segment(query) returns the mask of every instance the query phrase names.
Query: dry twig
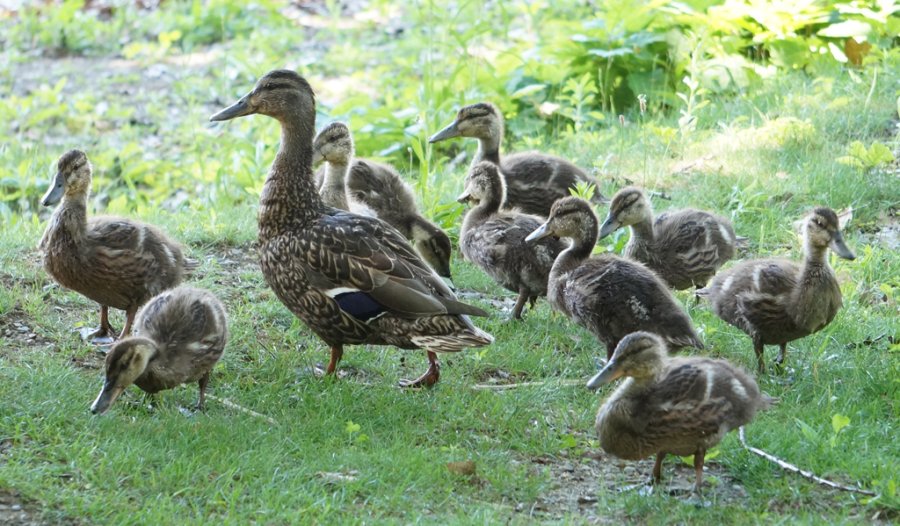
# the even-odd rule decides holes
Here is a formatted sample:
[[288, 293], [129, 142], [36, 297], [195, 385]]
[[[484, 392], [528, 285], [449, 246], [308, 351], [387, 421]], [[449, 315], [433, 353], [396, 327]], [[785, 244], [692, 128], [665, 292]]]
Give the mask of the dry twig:
[[559, 381], [537, 381], [506, 384], [475, 384], [471, 386], [472, 389], [479, 390], [508, 390], [523, 387], [527, 387], [549, 385], [568, 386], [585, 385], [587, 381], [583, 380], [564, 379]]
[[218, 402], [231, 409], [234, 409], [254, 417], [262, 419], [274, 426], [279, 425], [277, 421], [269, 417], [249, 409], [243, 407], [227, 399], [218, 397], [208, 394], [207, 393], [206, 398]]

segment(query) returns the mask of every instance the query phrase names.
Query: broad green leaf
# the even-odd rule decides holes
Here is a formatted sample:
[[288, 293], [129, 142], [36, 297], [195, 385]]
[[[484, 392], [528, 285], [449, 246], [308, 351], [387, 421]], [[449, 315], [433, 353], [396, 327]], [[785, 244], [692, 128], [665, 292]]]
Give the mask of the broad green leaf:
[[850, 418], [844, 415], [839, 414], [835, 414], [832, 418], [832, 427], [835, 434], [838, 434], [839, 432], [850, 424]]

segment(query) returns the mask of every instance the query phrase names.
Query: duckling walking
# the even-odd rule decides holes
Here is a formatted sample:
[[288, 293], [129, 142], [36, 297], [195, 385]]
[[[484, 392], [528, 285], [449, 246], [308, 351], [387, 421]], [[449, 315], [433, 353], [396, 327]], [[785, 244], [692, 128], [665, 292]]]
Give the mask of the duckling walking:
[[116, 337], [108, 319], [108, 309], [112, 307], [126, 312], [126, 323], [119, 337], [129, 335], [137, 309], [155, 295], [180, 283], [186, 269], [193, 267], [196, 263], [185, 258], [179, 245], [154, 226], [119, 217], [98, 216], [88, 219], [86, 209], [92, 181], [92, 167], [84, 151], [72, 150], [61, 156], [57, 163], [57, 172], [49, 189], [42, 199], [43, 206], [52, 206], [61, 202], [54, 212], [39, 244], [43, 257], [44, 268], [57, 283], [75, 291], [100, 304], [100, 328], [91, 335], [95, 343], [109, 343]]
[[717, 275], [707, 288], [697, 291], [698, 296], [707, 297], [717, 315], [725, 321], [747, 333], [752, 339], [760, 373], [765, 371], [764, 346], [777, 344], [781, 349], [775, 361], [777, 366], [783, 367], [787, 343], [819, 331], [831, 323], [842, 304], [842, 295], [834, 272], [828, 263], [827, 252], [830, 247], [840, 258], [853, 260], [856, 256], [845, 244], [835, 212], [829, 208], [819, 207], [805, 218], [802, 229], [805, 258], [801, 265], [785, 259], [762, 259], [743, 262]]
[[274, 70], [260, 78], [253, 90], [234, 104], [211, 117], [211, 121], [222, 121], [257, 113], [275, 118], [281, 123], [282, 135], [280, 146], [262, 191], [258, 216], [260, 264], [265, 279], [280, 301], [331, 347], [331, 357], [326, 373], [334, 373], [346, 344], [392, 345], [406, 349], [426, 349], [429, 361], [429, 369], [417, 380], [401, 383], [409, 387], [434, 385], [439, 379], [439, 366], [435, 352], [455, 352], [492, 343], [493, 337], [473, 325], [467, 315], [487, 316], [483, 310], [460, 302], [439, 276], [427, 266], [398, 231], [379, 219], [357, 215], [324, 205], [314, 185], [312, 168], [315, 103], [313, 91], [307, 81], [291, 70]]
[[91, 408], [92, 413], [101, 414], [107, 411], [121, 393], [131, 384], [135, 384], [144, 391], [151, 394], [197, 380], [199, 387], [198, 409], [203, 409], [206, 389], [211, 371], [222, 355], [227, 339], [227, 324], [224, 306], [213, 294], [205, 290], [182, 286], [162, 293], [149, 301], [138, 316], [136, 324], [136, 336], [119, 340], [111, 349], [106, 358], [106, 378], [103, 388]]
[[505, 195], [505, 186], [496, 164], [484, 161], [472, 167], [466, 179], [465, 189], [458, 199], [459, 203], [474, 202], [475, 206], [466, 214], [460, 232], [460, 249], [465, 257], [477, 265], [502, 286], [518, 295], [512, 314], [513, 319], [520, 319], [526, 301], [530, 301], [532, 309], [538, 296], [546, 296], [549, 273], [558, 254], [565, 248], [565, 244], [557, 238], [548, 237], [534, 243], [526, 243], [525, 238], [541, 224], [542, 220], [536, 216], [510, 211], [501, 211], [500, 207]]
[[590, 257], [597, 240], [599, 220], [590, 205], [582, 199], [568, 196], [554, 203], [547, 221], [527, 237], [525, 241], [534, 241], [551, 235], [573, 239], [571, 246], [558, 255], [550, 273], [548, 288], [548, 300], [553, 307], [590, 331], [607, 347], [607, 358], [611, 357], [621, 338], [634, 331], [646, 330], [659, 334], [671, 348], [692, 347], [702, 348], [703, 344], [695, 332], [690, 319], [660, 279], [642, 264], [607, 253]]
[[721, 441], [727, 432], [751, 422], [757, 411], [768, 408], [776, 400], [759, 391], [756, 381], [745, 372], [726, 361], [699, 357], [672, 358], [667, 355], [664, 341], [656, 335], [646, 332], [635, 332], [624, 337], [619, 343], [611, 359], [603, 369], [587, 383], [588, 388], [593, 389], [622, 377], [628, 378], [602, 405], [596, 417], [596, 428], [602, 448], [608, 453], [627, 460], [637, 460], [656, 455], [652, 482], [660, 483], [662, 462], [666, 455], [694, 456], [695, 477], [695, 492], [701, 492], [702, 472], [706, 452]]

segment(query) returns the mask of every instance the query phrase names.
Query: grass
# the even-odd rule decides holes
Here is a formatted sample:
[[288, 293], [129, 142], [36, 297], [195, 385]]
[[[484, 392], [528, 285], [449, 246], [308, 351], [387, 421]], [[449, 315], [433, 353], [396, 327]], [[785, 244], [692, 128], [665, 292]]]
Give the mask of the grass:
[[[1, 100], [3, 193], [0, 258], [0, 492], [17, 491], [25, 503], [38, 503], [46, 522], [118, 523], [452, 523], [636, 521], [643, 522], [858, 522], [897, 519], [900, 447], [895, 439], [900, 411], [900, 256], [879, 230], [897, 229], [900, 189], [896, 165], [864, 170], [838, 162], [852, 140], [898, 148], [895, 103], [899, 69], [843, 71], [822, 78], [783, 72], [741, 97], [707, 95], [711, 104], [698, 110], [695, 130], [679, 129], [674, 113], [627, 114], [624, 127], [613, 117], [574, 133], [562, 126], [552, 134], [530, 133], [526, 118], [511, 120], [509, 150], [535, 146], [597, 168], [606, 195], [631, 181], [667, 196], [654, 202], [658, 210], [690, 205], [724, 212], [751, 241], [749, 256], [801, 256], [792, 223], [815, 204], [855, 210], [845, 235], [858, 260], [834, 260], [846, 304], [830, 327], [789, 346], [787, 375], [759, 377], [761, 387], [782, 402], [747, 428], [751, 443], [825, 477], [871, 489], [877, 498], [826, 491], [745, 452], [732, 434], [721, 443], [707, 478], [706, 507], [660, 492], [648, 496], [616, 489], [650, 469], [600, 456], [591, 425], [601, 397], [563, 382], [593, 374], [603, 350], [591, 336], [541, 303], [522, 323], [509, 323], [493, 303], [475, 300], [496, 313], [479, 324], [498, 338], [492, 347], [444, 357], [443, 380], [433, 391], [406, 392], [395, 387], [396, 379], [418, 375], [425, 367], [424, 354], [364, 346], [347, 349], [342, 380], [318, 379], [309, 371], [328, 357], [324, 345], [279, 303], [262, 282], [253, 248], [257, 194], [276, 147], [277, 127], [266, 119], [244, 119], [224, 127], [208, 127], [206, 117], [250, 88], [254, 77], [292, 56], [320, 93], [321, 124], [333, 115], [351, 117], [360, 155], [389, 157], [418, 181], [423, 199], [451, 230], [458, 227], [458, 209], [440, 207], [460, 191], [463, 169], [445, 170], [447, 156], [475, 147], [459, 141], [442, 150], [426, 150], [423, 172], [411, 145], [450, 120], [458, 103], [475, 101], [486, 92], [483, 66], [469, 64], [452, 82], [473, 81], [467, 93], [446, 93], [440, 77], [446, 65], [441, 45], [459, 20], [436, 23], [422, 88], [412, 79], [368, 106], [367, 87], [391, 71], [389, 50], [412, 54], [421, 31], [408, 38], [389, 38], [370, 24], [339, 32], [330, 17], [322, 30], [305, 30], [301, 44], [284, 37], [294, 27], [281, 21], [268, 33], [237, 22], [179, 49], [152, 47], [132, 63], [112, 57], [115, 49], [84, 36], [80, 48], [93, 57], [41, 59], [42, 68], [24, 63], [25, 51], [10, 47], [0, 73], [12, 94]], [[153, 221], [185, 243], [203, 265], [189, 281], [214, 291], [228, 306], [232, 339], [212, 378], [211, 393], [276, 419], [277, 427], [211, 401], [207, 412], [186, 418], [178, 409], [196, 399], [193, 386], [165, 392], [155, 410], [147, 410], [136, 387], [129, 390], [105, 418], [92, 417], [87, 409], [100, 388], [102, 356], [80, 340], [70, 327], [96, 324], [96, 306], [78, 294], [60, 289], [42, 271], [35, 248], [48, 214], [36, 207], [57, 156], [70, 147], [84, 147], [95, 164], [94, 201], [98, 209]], [[749, 338], [679, 294], [712, 353], [752, 369], [755, 363]], [[457, 287], [511, 303], [510, 296], [465, 262], [453, 260]], [[158, 11], [138, 23], [185, 29], [204, 15]], [[516, 25], [506, 19], [499, 29], [475, 23], [467, 47]], [[545, 384], [503, 391], [474, 390], [474, 383], [532, 381]], [[411, 117], [385, 111], [390, 96], [410, 101]], [[666, 465], [666, 479], [687, 480], [690, 471], [671, 458]], [[475, 476], [454, 474], [446, 463], [474, 460]], [[628, 235], [622, 232], [603, 247], [620, 249]], [[836, 432], [835, 414], [850, 420]], [[419, 18], [432, 7], [415, 6]], [[459, 17], [474, 17], [468, 4]], [[354, 44], [372, 46], [351, 54]]]

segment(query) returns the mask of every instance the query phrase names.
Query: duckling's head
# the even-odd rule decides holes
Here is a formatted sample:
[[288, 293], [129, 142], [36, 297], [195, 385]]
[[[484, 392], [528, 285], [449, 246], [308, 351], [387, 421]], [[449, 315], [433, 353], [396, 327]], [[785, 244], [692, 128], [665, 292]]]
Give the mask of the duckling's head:
[[839, 257], [851, 260], [855, 259], [855, 255], [846, 245], [840, 230], [837, 214], [828, 207], [817, 207], [807, 216], [802, 228], [803, 236], [807, 247], [816, 251], [820, 251], [830, 247]]
[[414, 227], [415, 246], [418, 252], [428, 265], [434, 269], [439, 276], [452, 280], [450, 261], [452, 250], [452, 245], [448, 235], [438, 228], [429, 231], [427, 234], [420, 237], [416, 232]]
[[460, 109], [455, 120], [449, 125], [429, 138], [429, 144], [456, 137], [468, 137], [499, 140], [503, 132], [503, 119], [497, 107], [490, 103], [483, 102], [464, 107]]
[[106, 378], [102, 390], [90, 408], [93, 414], [101, 414], [107, 411], [121, 393], [139, 377], [143, 374], [148, 362], [157, 351], [156, 344], [150, 339], [139, 337], [131, 337], [118, 341], [110, 350], [106, 359]]
[[90, 191], [92, 167], [85, 153], [80, 150], [70, 150], [61, 156], [57, 162], [57, 172], [50, 187], [41, 200], [42, 206], [52, 206], [58, 203], [64, 196], [71, 197], [86, 195]]
[[652, 220], [652, 209], [650, 204], [642, 190], [635, 187], [626, 187], [619, 191], [612, 199], [607, 217], [600, 229], [599, 238], [603, 238], [622, 227]]
[[663, 366], [664, 359], [667, 355], [666, 345], [660, 337], [654, 334], [642, 331], [632, 333], [626, 336], [619, 342], [611, 359], [603, 369], [588, 381], [587, 385], [588, 389], [596, 389], [601, 385], [609, 383], [621, 377], [632, 377], [638, 381], [655, 378]]
[[349, 163], [354, 153], [354, 146], [351, 134], [349, 128], [344, 123], [338, 122], [333, 122], [321, 130], [314, 140], [313, 147], [313, 163], [314, 165], [324, 161], [331, 163], [347, 165]]
[[597, 217], [591, 206], [585, 200], [572, 196], [558, 199], [551, 208], [547, 221], [527, 237], [525, 241], [534, 241], [549, 236], [589, 240], [592, 245], [596, 241], [597, 231]]
[[[223, 121], [253, 114], [267, 115], [283, 122], [289, 119], [293, 125], [310, 126], [315, 122], [315, 95], [308, 81], [292, 70], [272, 70], [258, 80], [253, 90], [233, 104], [210, 117], [210, 121]], [[311, 134], [313, 130], [304, 130]]]
[[504, 180], [497, 166], [489, 161], [482, 161], [471, 168], [465, 180], [465, 187], [463, 192], [457, 199], [458, 202], [463, 203], [471, 202], [476, 204], [486, 201], [496, 201], [498, 204], [504, 202], [506, 190]]

